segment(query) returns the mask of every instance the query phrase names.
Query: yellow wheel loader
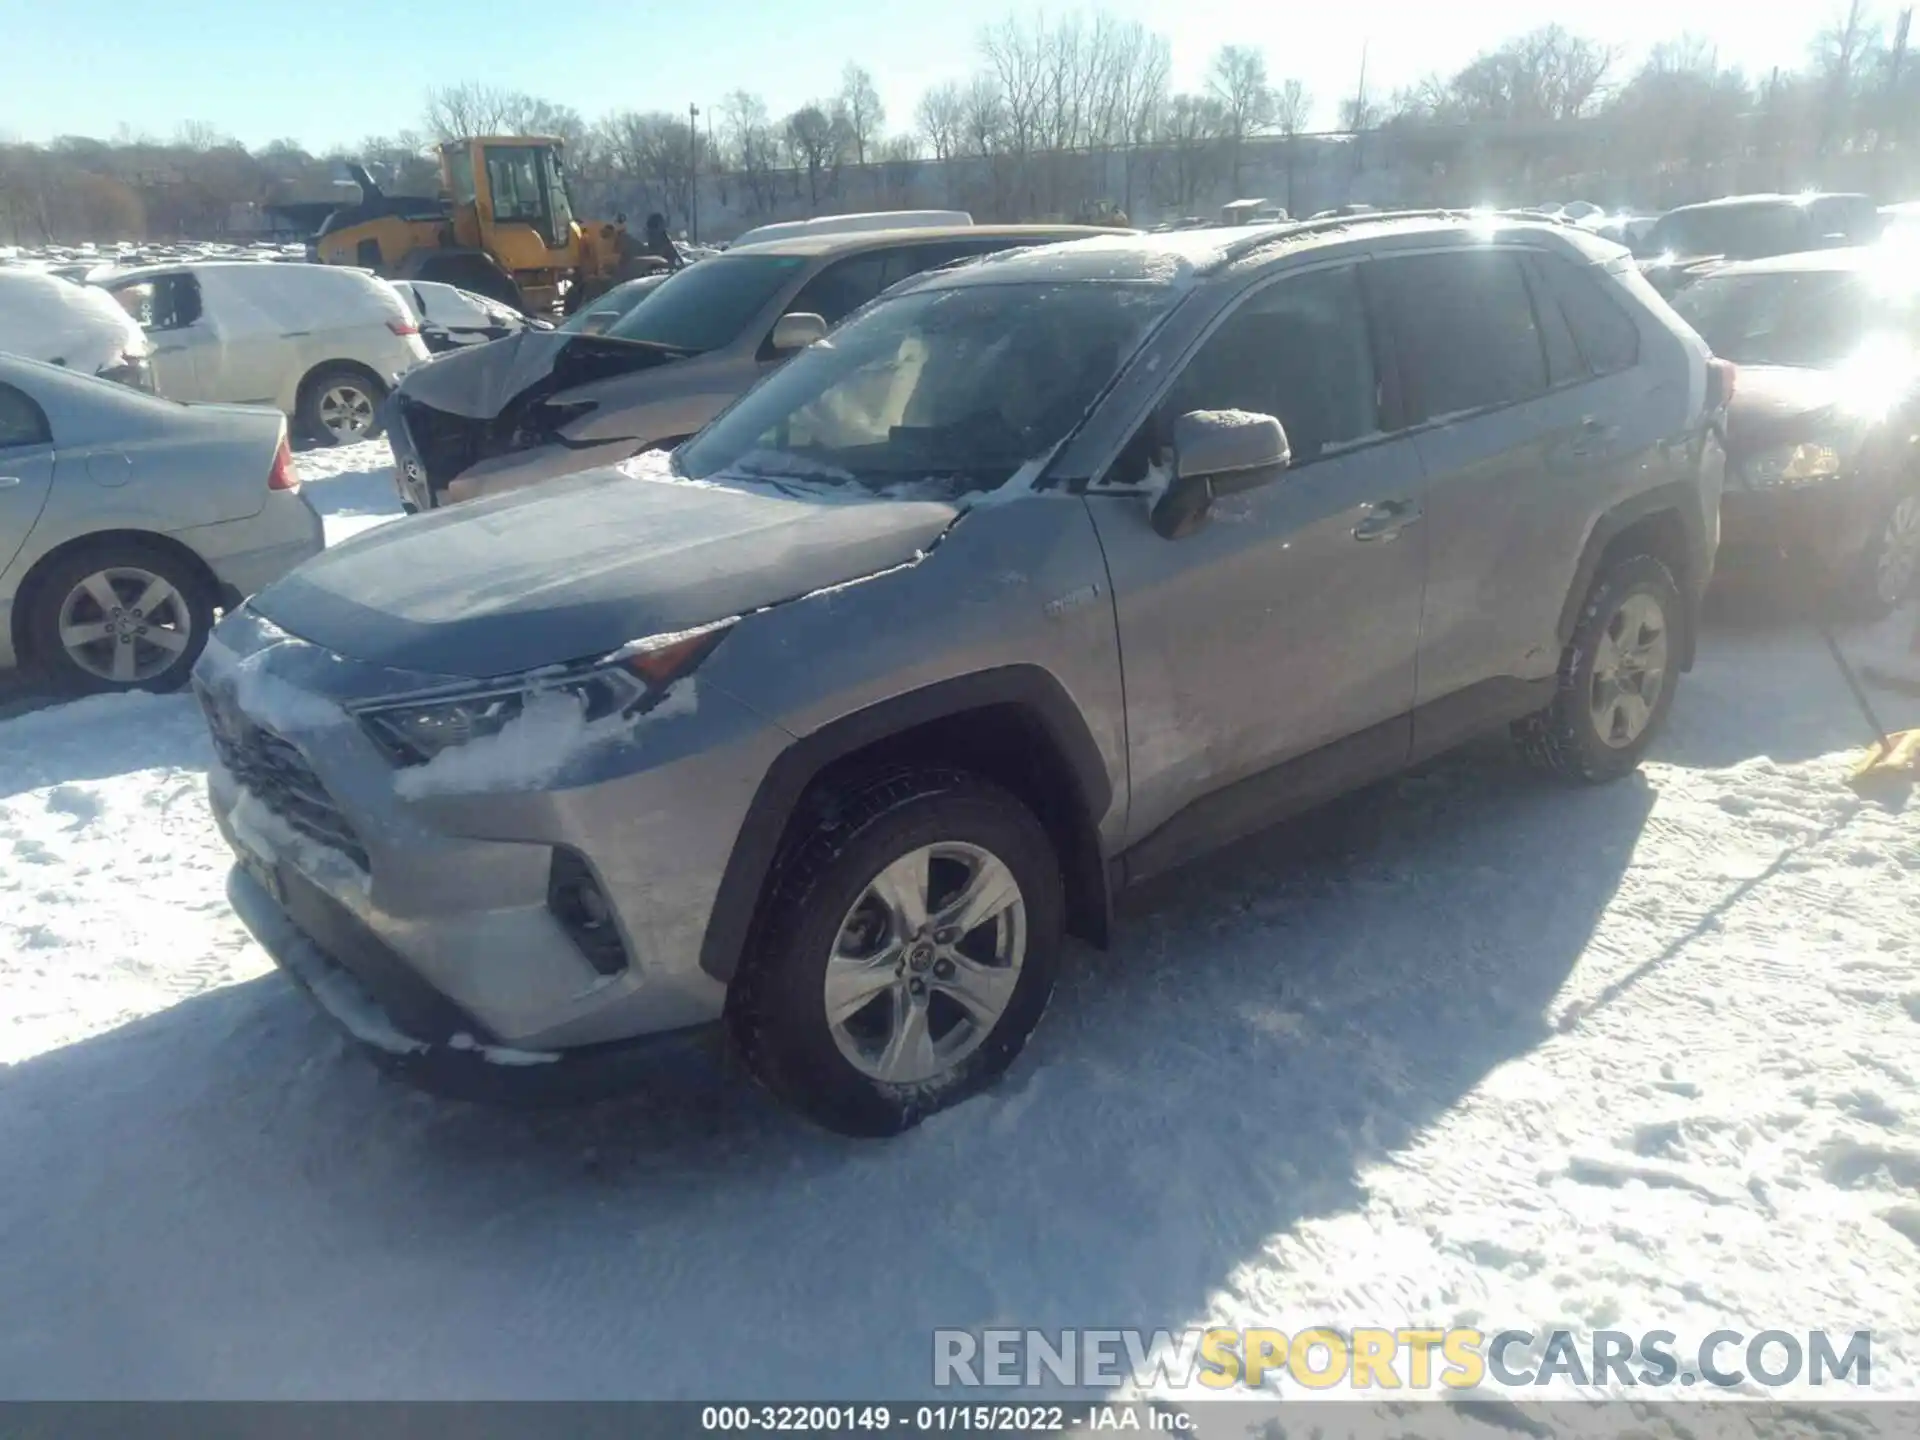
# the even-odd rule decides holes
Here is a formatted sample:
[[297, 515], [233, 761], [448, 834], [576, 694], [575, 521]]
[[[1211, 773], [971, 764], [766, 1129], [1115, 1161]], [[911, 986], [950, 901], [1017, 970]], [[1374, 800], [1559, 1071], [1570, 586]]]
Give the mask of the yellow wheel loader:
[[569, 312], [616, 283], [664, 268], [666, 260], [644, 252], [626, 230], [624, 215], [611, 222], [577, 219], [569, 196], [560, 140], [552, 137], [474, 137], [440, 144], [441, 194], [435, 197], [386, 196], [362, 165], [347, 167], [362, 192], [360, 202], [331, 213], [310, 244], [310, 258], [322, 263], [363, 267], [387, 278], [447, 283], [512, 305], [531, 315], [553, 312], [563, 299]]

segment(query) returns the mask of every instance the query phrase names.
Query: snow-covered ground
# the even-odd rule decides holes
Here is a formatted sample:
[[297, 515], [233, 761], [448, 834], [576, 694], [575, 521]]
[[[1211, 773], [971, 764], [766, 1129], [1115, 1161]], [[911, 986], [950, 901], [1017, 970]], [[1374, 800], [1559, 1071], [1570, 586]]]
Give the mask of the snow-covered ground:
[[[718, 1066], [629, 1101], [573, 1113], [503, 1113], [433, 1100], [380, 1077], [276, 975], [227, 910], [227, 857], [202, 802], [203, 729], [187, 697], [107, 697], [0, 721], [0, 1379], [0, 1396], [908, 1396], [930, 1389], [933, 1327], [1458, 1324], [1547, 1330], [1873, 1329], [1875, 1390], [1920, 1391], [1920, 840], [1913, 819], [1840, 783], [1861, 726], [1818, 643], [1782, 624], [1719, 624], [1643, 778], [1574, 791], [1532, 777], [1492, 743], [1360, 796], [1132, 897], [1112, 953], [1076, 952], [1048, 1020], [1005, 1086], [893, 1143], [861, 1145], [803, 1128]], [[382, 521], [395, 504], [380, 444], [300, 457], [334, 536]], [[1920, 723], [1916, 702], [1888, 702], [1890, 723]]]

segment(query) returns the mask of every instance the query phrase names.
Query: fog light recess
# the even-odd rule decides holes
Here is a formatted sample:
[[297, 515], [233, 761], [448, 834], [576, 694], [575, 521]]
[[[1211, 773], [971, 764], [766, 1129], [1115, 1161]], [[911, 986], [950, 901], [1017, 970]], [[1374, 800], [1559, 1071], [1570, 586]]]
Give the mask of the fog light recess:
[[623, 974], [631, 965], [611, 904], [582, 857], [569, 850], [556, 848], [551, 866], [547, 904], [551, 913], [593, 968], [604, 976]]

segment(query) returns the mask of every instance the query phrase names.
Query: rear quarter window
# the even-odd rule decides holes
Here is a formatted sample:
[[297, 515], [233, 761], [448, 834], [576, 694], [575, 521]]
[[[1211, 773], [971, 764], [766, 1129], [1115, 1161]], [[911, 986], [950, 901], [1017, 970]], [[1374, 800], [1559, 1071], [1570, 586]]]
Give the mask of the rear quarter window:
[[1533, 258], [1546, 295], [1556, 304], [1589, 371], [1596, 376], [1617, 373], [1635, 366], [1639, 357], [1639, 327], [1620, 300], [1610, 293], [1612, 282], [1593, 266], [1578, 266], [1558, 256], [1542, 254]]
[[10, 385], [0, 384], [0, 449], [50, 443], [51, 433], [44, 413], [37, 404], [23, 392]]

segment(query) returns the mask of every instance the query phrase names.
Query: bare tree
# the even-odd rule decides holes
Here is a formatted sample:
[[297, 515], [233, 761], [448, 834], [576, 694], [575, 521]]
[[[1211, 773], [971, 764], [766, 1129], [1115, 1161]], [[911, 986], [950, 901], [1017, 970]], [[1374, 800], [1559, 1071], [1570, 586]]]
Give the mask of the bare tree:
[[925, 141], [935, 160], [944, 163], [959, 153], [965, 141], [966, 121], [966, 98], [959, 83], [947, 81], [925, 92], [916, 109], [916, 122], [919, 134]]
[[1295, 183], [1299, 137], [1306, 129], [1311, 117], [1312, 99], [1303, 82], [1290, 77], [1273, 89], [1273, 125], [1283, 137], [1286, 184], [1285, 207], [1291, 215], [1295, 209]]
[[899, 134], [886, 139], [876, 148], [882, 185], [888, 203], [903, 208], [910, 201], [921, 165], [920, 141], [912, 134]]
[[1192, 211], [1201, 191], [1211, 186], [1219, 170], [1227, 122], [1221, 102], [1209, 95], [1178, 94], [1170, 101], [1159, 137], [1168, 154], [1172, 169], [1170, 199], [1183, 211]]
[[795, 154], [807, 174], [809, 203], [818, 205], [821, 194], [823, 177], [831, 178], [841, 161], [847, 132], [844, 124], [836, 124], [827, 107], [817, 102], [802, 107], [787, 118], [785, 128]]
[[693, 189], [699, 170], [703, 167], [704, 137], [686, 118], [667, 112], [621, 112], [602, 122], [599, 139], [611, 171], [637, 186], [643, 203], [667, 214], [675, 212], [691, 218]]
[[1275, 101], [1263, 54], [1250, 46], [1228, 44], [1217, 53], [1208, 72], [1208, 92], [1217, 101], [1230, 148], [1231, 184], [1237, 195], [1240, 184], [1243, 141], [1271, 127]]
[[844, 115], [852, 140], [856, 163], [862, 167], [866, 164], [868, 143], [878, 132], [885, 120], [885, 111], [870, 72], [862, 66], [850, 62], [843, 71], [842, 86], [838, 99], [840, 112]]
[[732, 162], [737, 168], [751, 212], [757, 215], [771, 209], [775, 199], [775, 170], [779, 157], [779, 142], [774, 132], [766, 103], [757, 95], [743, 89], [730, 92], [722, 106], [725, 141], [731, 150]]
[[1813, 48], [1814, 73], [1823, 91], [1817, 154], [1826, 155], [1846, 127], [1883, 39], [1871, 23], [1863, 0], [1848, 0], [1847, 6], [1816, 38]]

